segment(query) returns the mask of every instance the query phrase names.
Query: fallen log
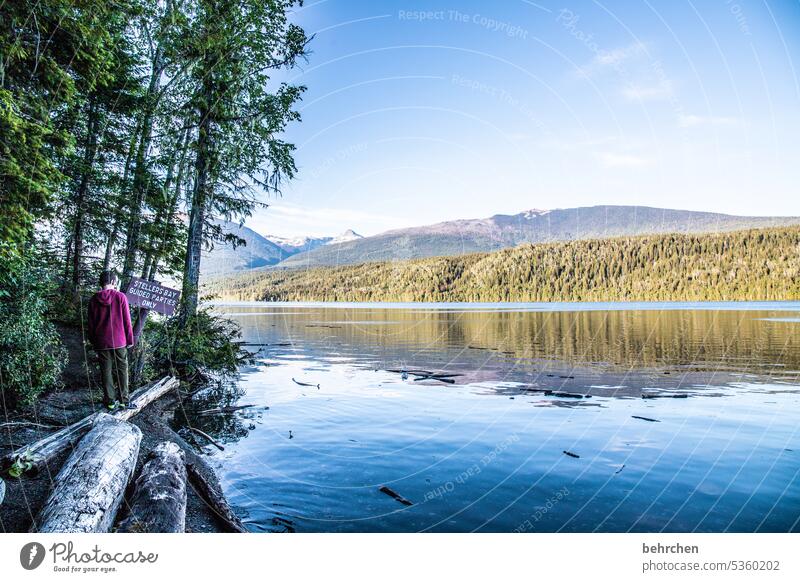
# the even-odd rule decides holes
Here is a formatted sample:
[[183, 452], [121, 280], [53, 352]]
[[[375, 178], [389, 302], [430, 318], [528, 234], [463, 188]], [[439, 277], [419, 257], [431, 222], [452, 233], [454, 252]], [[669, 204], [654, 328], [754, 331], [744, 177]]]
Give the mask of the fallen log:
[[236, 533], [247, 533], [245, 526], [232, 510], [226, 500], [222, 492], [217, 485], [210, 483], [198, 468], [192, 463], [187, 463], [186, 467], [188, 476], [191, 484], [195, 490], [217, 517], [226, 527], [230, 531]]
[[202, 436], [206, 439], [213, 445], [221, 451], [225, 450], [224, 446], [220, 444], [212, 437], [203, 431], [194, 427], [186, 427], [191, 431], [196, 433]]
[[455, 380], [446, 376], [436, 375], [428, 375], [426, 376], [420, 376], [415, 378], [414, 381], [436, 380], [444, 383], [451, 384], [455, 384]]
[[670, 398], [679, 399], [688, 398], [688, 394], [683, 393], [679, 394], [662, 394], [646, 393], [642, 393], [641, 398], [644, 399]]
[[55, 458], [68, 449], [73, 447], [93, 425], [99, 413], [95, 413], [51, 434], [44, 438], [31, 444], [20, 447], [3, 457], [0, 461], [0, 469], [4, 470], [8, 469], [11, 476], [18, 476], [27, 472], [35, 473], [42, 469], [49, 461]]
[[52, 492], [34, 523], [33, 530], [44, 533], [101, 533], [109, 531], [113, 523], [136, 464], [142, 433], [138, 426], [99, 412], [91, 430], [78, 443], [55, 478]]
[[133, 409], [125, 409], [118, 411], [113, 414], [114, 417], [123, 420], [128, 420], [140, 412], [145, 407], [154, 401], [160, 398], [170, 391], [178, 387], [179, 383], [178, 379], [169, 375], [160, 380], [142, 387], [133, 392], [129, 401], [137, 407]]
[[317, 384], [313, 384], [299, 381], [294, 378], [292, 378], [292, 380], [295, 384], [306, 387], [317, 387], [319, 390], [321, 385]]
[[[40, 440], [16, 449], [0, 459], [0, 471], [8, 470], [15, 476], [30, 472], [35, 474], [42, 469], [51, 461], [74, 446], [94, 425], [99, 413], [95, 413], [55, 432]], [[179, 385], [178, 379], [169, 376], [138, 389], [131, 394], [131, 402], [137, 406], [133, 409], [126, 409], [115, 412], [110, 416], [122, 420], [128, 420], [138, 413], [145, 407]]]
[[403, 373], [415, 375], [429, 375], [434, 374], [434, 372], [418, 369], [402, 369], [392, 368], [385, 371], [396, 373]]
[[380, 486], [379, 491], [385, 494], [399, 502], [404, 505], [409, 506], [413, 505], [413, 502], [412, 502], [393, 490], [387, 486]]
[[128, 516], [120, 523], [117, 531], [127, 533], [184, 533], [185, 527], [187, 500], [187, 474], [184, 453], [176, 443], [165, 440], [153, 449], [135, 482], [134, 491], [131, 501]]
[[58, 425], [54, 425], [37, 423], [28, 421], [13, 421], [0, 424], [0, 429], [27, 426], [50, 429], [59, 428], [63, 428], [64, 424]]
[[196, 414], [201, 415], [209, 415], [218, 414], [229, 413], [244, 409], [251, 408], [257, 406], [253, 404], [247, 404], [249, 405], [230, 406], [226, 406], [203, 410], [200, 411]]
[[632, 418], [642, 420], [649, 422], [660, 422], [659, 420], [647, 417], [640, 416], [636, 415], [632, 415]]
[[4, 481], [1, 477], [0, 480], [0, 505], [2, 505], [5, 496], [6, 486]]

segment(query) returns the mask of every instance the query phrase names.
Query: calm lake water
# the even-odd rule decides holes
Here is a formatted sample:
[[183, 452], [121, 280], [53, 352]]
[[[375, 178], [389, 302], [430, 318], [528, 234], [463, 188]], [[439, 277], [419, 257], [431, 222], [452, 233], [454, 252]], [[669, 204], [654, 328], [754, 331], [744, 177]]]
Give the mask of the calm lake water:
[[[343, 532], [512, 532], [800, 531], [800, 303], [747, 304], [338, 304], [220, 304], [216, 309], [240, 323], [257, 361], [243, 371], [235, 390], [204, 392], [187, 421], [221, 440], [226, 451], [205, 447], [220, 474], [227, 496], [252, 531]], [[234, 413], [211, 416], [195, 413], [218, 404], [254, 405]], [[403, 372], [460, 374], [447, 383]], [[413, 504], [408, 506], [380, 490], [384, 486]]]

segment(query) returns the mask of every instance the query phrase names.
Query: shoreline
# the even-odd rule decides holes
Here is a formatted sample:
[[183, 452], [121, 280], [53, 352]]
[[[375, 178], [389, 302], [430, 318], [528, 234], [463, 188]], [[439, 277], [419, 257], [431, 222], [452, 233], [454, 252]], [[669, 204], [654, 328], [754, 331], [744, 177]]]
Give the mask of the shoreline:
[[579, 311], [696, 311], [700, 310], [721, 311], [800, 311], [800, 300], [742, 300], [720, 301], [605, 301], [545, 302], [457, 302], [416, 301], [398, 302], [368, 301], [273, 301], [269, 300], [251, 301], [224, 300], [208, 302], [211, 307], [258, 307], [262, 306], [345, 309], [406, 309], [410, 307], [422, 307], [439, 310], [458, 309], [468, 311], [478, 311], [482, 309], [549, 312], [566, 311], [570, 312]]
[[[102, 408], [98, 402], [93, 402], [91, 389], [86, 387], [86, 374], [81, 338], [72, 327], [59, 326], [59, 332], [69, 353], [69, 363], [64, 372], [64, 387], [50, 391], [38, 399], [36, 403], [18, 411], [13, 418], [7, 416], [0, 424], [17, 423], [21, 424], [3, 426], [0, 438], [0, 453], [4, 454], [35, 441]], [[148, 455], [157, 444], [166, 440], [176, 443], [185, 452], [187, 465], [192, 464], [212, 486], [222, 491], [215, 471], [198, 450], [187, 442], [169, 426], [169, 418], [184, 404], [180, 392], [172, 391], [148, 406], [129, 421], [143, 431], [135, 471], [126, 491], [123, 504], [114, 520], [115, 527], [126, 515], [133, 483]], [[24, 533], [29, 531], [34, 520], [50, 493], [52, 482], [69, 453], [65, 453], [37, 475], [14, 478], [7, 475], [2, 476], [6, 486], [6, 493], [0, 509], [0, 531], [7, 533]], [[228, 531], [191, 484], [187, 488], [186, 533], [220, 533]]]

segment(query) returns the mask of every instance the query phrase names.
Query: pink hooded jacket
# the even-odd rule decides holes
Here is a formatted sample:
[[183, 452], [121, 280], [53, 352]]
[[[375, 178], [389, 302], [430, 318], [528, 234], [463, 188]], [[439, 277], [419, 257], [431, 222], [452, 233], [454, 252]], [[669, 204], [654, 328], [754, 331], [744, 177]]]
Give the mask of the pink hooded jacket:
[[88, 336], [95, 350], [116, 349], [134, 345], [133, 332], [127, 298], [123, 293], [113, 289], [104, 289], [92, 295], [88, 308]]

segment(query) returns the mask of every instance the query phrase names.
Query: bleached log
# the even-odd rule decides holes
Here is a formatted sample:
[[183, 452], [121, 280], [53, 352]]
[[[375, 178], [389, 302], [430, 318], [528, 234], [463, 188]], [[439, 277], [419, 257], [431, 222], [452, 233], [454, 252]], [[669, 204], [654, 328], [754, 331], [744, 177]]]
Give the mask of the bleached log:
[[218, 519], [224, 523], [229, 531], [237, 533], [247, 533], [247, 529], [231, 508], [221, 490], [214, 484], [210, 483], [202, 473], [195, 465], [191, 463], [187, 465], [187, 470], [190, 481], [195, 490], [209, 507]]
[[136, 405], [136, 409], [125, 409], [118, 411], [113, 414], [114, 417], [123, 420], [128, 420], [137, 414], [148, 405], [179, 386], [179, 380], [171, 376], [167, 376], [158, 381], [142, 387], [133, 392], [130, 399], [131, 403]]
[[79, 442], [54, 479], [54, 488], [34, 524], [34, 530], [43, 533], [102, 533], [110, 530], [136, 464], [142, 433], [137, 426], [103, 413], [99, 413], [91, 429]]
[[91, 428], [96, 420], [99, 413], [95, 413], [53, 433], [40, 440], [12, 451], [0, 460], [0, 469], [6, 470], [16, 463], [20, 463], [21, 471], [35, 473], [42, 469], [47, 463], [75, 445]]
[[[0, 470], [4, 471], [18, 462], [24, 472], [36, 473], [42, 469], [51, 461], [74, 446], [93, 426], [99, 413], [95, 413], [53, 433], [40, 440], [15, 450], [0, 459]], [[171, 390], [178, 387], [179, 381], [174, 377], [169, 376], [137, 389], [131, 396], [131, 402], [136, 405], [136, 409], [126, 409], [115, 412], [112, 416], [121, 420], [129, 420], [149, 404], [161, 397]]]
[[119, 524], [118, 531], [128, 533], [184, 533], [187, 502], [187, 476], [184, 453], [175, 442], [165, 441], [156, 446], [151, 452], [136, 481], [128, 516]]

